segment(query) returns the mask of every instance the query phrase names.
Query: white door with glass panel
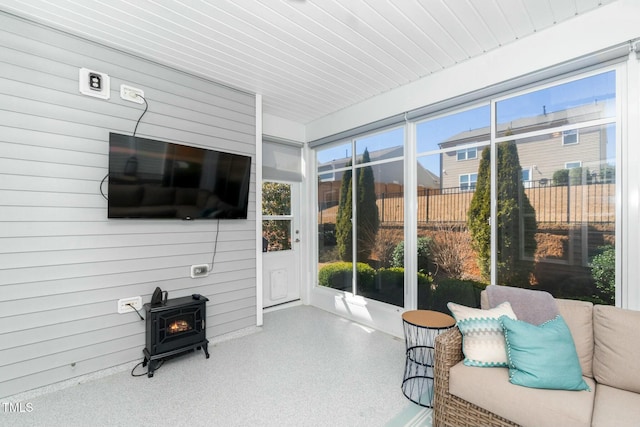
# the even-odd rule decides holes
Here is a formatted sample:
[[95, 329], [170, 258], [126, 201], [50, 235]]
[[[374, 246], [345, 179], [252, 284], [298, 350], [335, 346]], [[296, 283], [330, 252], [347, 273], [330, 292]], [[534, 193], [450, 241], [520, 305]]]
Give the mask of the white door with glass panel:
[[299, 253], [300, 237], [298, 221], [299, 213], [299, 198], [300, 184], [296, 182], [285, 182], [263, 181], [263, 192], [262, 210], [263, 218], [262, 226], [263, 240], [263, 307], [266, 308], [300, 299], [300, 257]]

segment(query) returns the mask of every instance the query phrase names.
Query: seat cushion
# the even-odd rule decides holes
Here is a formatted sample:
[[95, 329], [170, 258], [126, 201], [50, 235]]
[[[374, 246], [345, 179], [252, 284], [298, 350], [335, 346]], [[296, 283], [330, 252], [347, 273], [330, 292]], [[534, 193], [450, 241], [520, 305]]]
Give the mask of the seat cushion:
[[589, 302], [575, 300], [557, 299], [556, 302], [560, 312], [571, 332], [574, 342], [582, 370], [583, 376], [593, 378], [593, 371], [592, 367], [593, 363], [594, 339], [593, 324], [593, 304]]
[[[590, 426], [595, 393], [591, 391], [575, 391], [536, 389], [514, 385], [509, 382], [508, 368], [494, 368], [490, 369], [466, 366], [461, 362], [450, 369], [450, 379], [449, 392], [454, 395], [523, 426]], [[591, 389], [595, 390], [596, 384], [592, 379], [584, 377], [585, 381]]]
[[640, 418], [640, 394], [619, 389], [600, 384], [597, 384], [592, 424], [593, 427], [607, 427], [611, 426], [622, 427], [634, 427], [638, 426]]
[[595, 379], [601, 384], [633, 392], [640, 393], [640, 364], [637, 359], [640, 354], [640, 341], [638, 337], [638, 325], [640, 325], [640, 311], [627, 310], [610, 306], [596, 305], [593, 312], [594, 330], [594, 352], [593, 371]]

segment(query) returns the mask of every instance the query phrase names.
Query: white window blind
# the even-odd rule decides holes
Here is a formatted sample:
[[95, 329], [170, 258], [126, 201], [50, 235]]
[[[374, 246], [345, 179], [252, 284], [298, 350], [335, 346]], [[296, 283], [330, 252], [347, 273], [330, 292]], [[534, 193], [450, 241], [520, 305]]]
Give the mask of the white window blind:
[[268, 180], [285, 181], [302, 182], [302, 176], [301, 147], [289, 143], [281, 142], [269, 139], [263, 139], [263, 158], [262, 163], [263, 179]]

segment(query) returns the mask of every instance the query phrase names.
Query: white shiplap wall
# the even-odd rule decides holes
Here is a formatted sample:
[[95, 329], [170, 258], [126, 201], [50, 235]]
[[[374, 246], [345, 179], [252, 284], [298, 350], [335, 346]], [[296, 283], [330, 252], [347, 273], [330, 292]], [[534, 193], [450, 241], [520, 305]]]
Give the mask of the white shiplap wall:
[[[134, 313], [117, 314], [117, 299], [140, 295], [146, 303], [156, 286], [168, 291], [170, 298], [199, 293], [209, 297], [207, 330], [208, 338], [256, 325], [255, 96], [209, 82], [0, 12], [0, 398], [123, 363], [141, 360], [144, 343], [144, 324]], [[144, 106], [120, 100], [119, 89], [121, 82], [143, 89], [150, 106], [138, 128], [137, 135], [253, 156], [248, 220], [221, 220], [214, 270], [207, 278], [190, 279], [190, 265], [212, 262], [217, 221], [107, 220], [106, 202], [98, 188], [108, 169], [108, 132], [131, 134]], [[106, 73], [111, 77], [111, 99], [103, 100], [78, 93], [78, 69], [83, 67]]]

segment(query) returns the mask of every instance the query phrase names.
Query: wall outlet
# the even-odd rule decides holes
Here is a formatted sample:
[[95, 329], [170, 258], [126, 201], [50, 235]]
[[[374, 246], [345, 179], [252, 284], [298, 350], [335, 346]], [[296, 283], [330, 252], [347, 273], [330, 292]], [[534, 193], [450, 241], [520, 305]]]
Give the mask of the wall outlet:
[[[125, 298], [118, 300], [118, 306], [117, 304], [118, 313], [122, 314], [130, 312], [135, 311], [134, 308], [137, 310], [142, 310], [142, 300], [141, 296], [133, 297]], [[135, 308], [130, 307], [132, 306]]]
[[121, 84], [120, 89], [120, 97], [125, 100], [141, 104], [144, 103], [144, 91], [140, 89], [132, 87], [127, 85]]
[[84, 68], [79, 68], [79, 90], [82, 94], [103, 99], [110, 99], [110, 79], [108, 74]]
[[191, 268], [191, 277], [194, 278], [204, 277], [208, 276], [209, 268], [208, 264], [203, 264], [201, 265], [192, 265]]

